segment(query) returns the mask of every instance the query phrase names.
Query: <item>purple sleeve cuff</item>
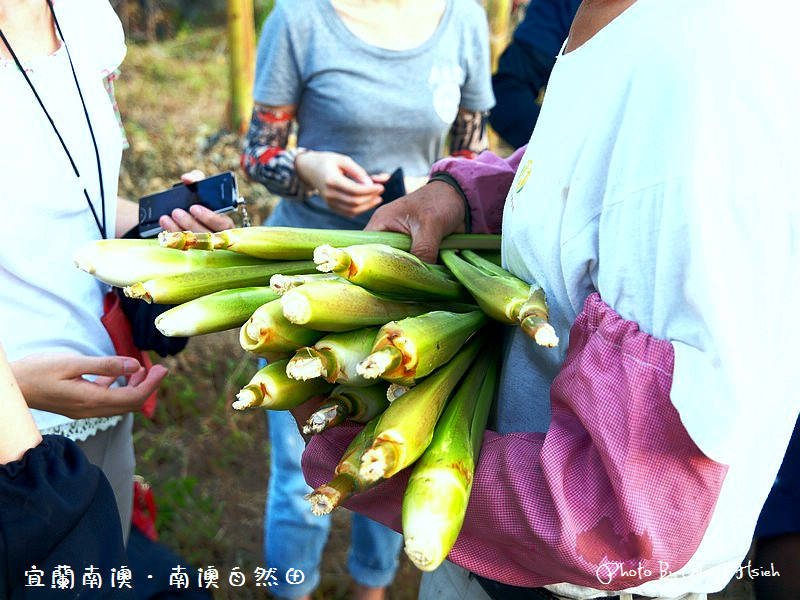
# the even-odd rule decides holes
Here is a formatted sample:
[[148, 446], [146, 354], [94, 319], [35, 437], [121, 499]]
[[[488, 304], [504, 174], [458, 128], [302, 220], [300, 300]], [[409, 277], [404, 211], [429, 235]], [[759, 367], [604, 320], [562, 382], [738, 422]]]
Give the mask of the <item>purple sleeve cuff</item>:
[[517, 168], [527, 145], [516, 151], [506, 160], [490, 152], [484, 152], [474, 159], [449, 157], [436, 162], [431, 169], [431, 175], [438, 173], [447, 173], [457, 182], [469, 205], [471, 229], [472, 233], [501, 233], [503, 207]]
[[[479, 575], [511, 585], [535, 587], [562, 582], [617, 591], [639, 585], [651, 577], [641, 578], [636, 566], [642, 565], [658, 578], [660, 560], [674, 571], [686, 564], [699, 547], [713, 512], [728, 467], [707, 458], [691, 439], [670, 399], [674, 359], [672, 345], [640, 331], [635, 322], [624, 320], [595, 294], [588, 298], [571, 331], [567, 359], [551, 387], [552, 422], [547, 433], [485, 434], [465, 522], [449, 559]], [[407, 470], [370, 490], [352, 497], [344, 506], [400, 530], [402, 495], [408, 480]], [[304, 471], [312, 487], [327, 482], [357, 427], [328, 431], [311, 442], [303, 458]], [[619, 571], [598, 577], [605, 564], [619, 565]]]

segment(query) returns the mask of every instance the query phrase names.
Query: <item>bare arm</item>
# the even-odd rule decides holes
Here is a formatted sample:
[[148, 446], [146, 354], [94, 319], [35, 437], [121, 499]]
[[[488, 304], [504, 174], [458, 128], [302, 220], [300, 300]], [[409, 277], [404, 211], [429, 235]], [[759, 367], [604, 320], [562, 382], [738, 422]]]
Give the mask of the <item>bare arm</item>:
[[26, 451], [38, 445], [41, 441], [41, 437], [13, 375], [4, 352], [0, 346], [0, 412], [2, 416], [0, 420], [0, 464], [6, 464], [20, 459]]

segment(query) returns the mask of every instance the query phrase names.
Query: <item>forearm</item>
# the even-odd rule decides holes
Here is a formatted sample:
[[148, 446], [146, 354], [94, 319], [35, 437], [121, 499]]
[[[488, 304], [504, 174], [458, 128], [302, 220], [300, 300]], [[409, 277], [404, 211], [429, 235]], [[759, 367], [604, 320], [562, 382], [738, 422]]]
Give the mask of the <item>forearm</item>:
[[463, 195], [470, 209], [468, 219], [473, 233], [499, 233], [502, 225], [502, 216], [506, 195], [512, 184], [515, 173], [526, 147], [522, 147], [505, 160], [490, 152], [483, 152], [473, 160], [466, 160], [459, 158], [445, 158], [435, 163], [431, 170], [431, 175], [444, 174], [448, 177], [441, 179], [448, 183], [457, 182], [459, 193]]
[[5, 464], [20, 459], [26, 451], [38, 445], [41, 441], [41, 437], [9, 366], [4, 353], [0, 347], [0, 412], [2, 416], [0, 420], [0, 464]]
[[118, 198], [115, 233], [115, 237], [120, 238], [124, 236], [129, 231], [138, 225], [139, 220], [138, 209], [138, 203], [122, 198]]
[[[646, 580], [636, 570], [637, 563], [649, 568], [653, 579], [659, 576], [658, 559], [678, 568], [687, 562], [699, 546], [712, 515], [727, 468], [705, 456], [689, 436], [670, 400], [674, 356], [670, 344], [641, 332], [633, 321], [625, 321], [596, 296], [591, 296], [571, 332], [569, 354], [551, 389], [551, 424], [547, 433], [486, 434], [475, 474], [471, 500], [459, 538], [449, 559], [479, 574], [511, 585], [536, 586], [565, 582], [597, 588], [619, 590], [641, 584]], [[401, 527], [400, 508], [408, 475], [407, 471], [365, 493], [354, 496], [345, 506], [397, 529]], [[304, 469], [311, 485], [326, 483], [353, 432], [352, 428], [327, 432], [311, 442], [304, 456]], [[610, 583], [598, 580], [598, 571], [605, 562], [620, 562], [629, 575], [617, 573]]]
[[258, 105], [253, 110], [251, 121], [241, 158], [241, 167], [249, 178], [262, 184], [271, 192], [282, 197], [297, 199], [303, 197], [303, 186], [295, 168], [295, 159], [302, 149], [286, 149], [294, 114], [286, 110], [277, 110]]
[[488, 113], [477, 111], [472, 111], [460, 108], [450, 131], [450, 156], [473, 159], [488, 148], [488, 138], [486, 125], [488, 117]]

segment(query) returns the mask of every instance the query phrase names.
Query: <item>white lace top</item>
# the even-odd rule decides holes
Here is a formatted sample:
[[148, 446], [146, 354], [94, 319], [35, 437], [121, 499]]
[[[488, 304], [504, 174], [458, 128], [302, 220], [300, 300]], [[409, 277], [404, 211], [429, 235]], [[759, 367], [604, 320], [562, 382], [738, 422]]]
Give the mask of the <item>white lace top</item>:
[[[13, 60], [0, 60], [0, 173], [3, 183], [0, 194], [5, 240], [0, 249], [0, 339], [11, 361], [33, 354], [49, 352], [63, 352], [95, 356], [114, 355], [113, 346], [100, 320], [106, 286], [75, 267], [71, 257], [75, 248], [101, 236], [82, 191], [85, 187], [100, 217], [101, 207], [98, 173], [92, 141], [63, 43], [57, 52], [25, 62], [26, 71], [63, 138], [82, 177], [78, 180], [50, 124]], [[100, 155], [105, 196], [106, 228], [113, 236], [122, 138], [112, 103], [103, 82], [120, 64], [126, 52], [121, 24], [107, 0], [57, 0], [54, 7], [73, 62], [94, 131]], [[45, 433], [58, 433], [81, 440], [120, 421], [118, 417], [74, 421], [62, 415], [33, 410], [38, 427]]]

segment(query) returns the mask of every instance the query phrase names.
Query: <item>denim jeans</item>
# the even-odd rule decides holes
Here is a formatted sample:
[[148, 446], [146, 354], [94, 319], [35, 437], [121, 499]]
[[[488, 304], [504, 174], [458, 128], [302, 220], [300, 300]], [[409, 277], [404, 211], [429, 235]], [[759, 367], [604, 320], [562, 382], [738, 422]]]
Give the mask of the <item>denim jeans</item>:
[[[269, 592], [280, 598], [293, 598], [311, 593], [319, 584], [321, 555], [327, 539], [330, 526], [330, 516], [316, 516], [311, 513], [309, 503], [303, 498], [310, 490], [303, 477], [299, 462], [305, 444], [289, 411], [267, 411], [271, 446], [270, 459], [270, 476], [265, 517], [265, 548], [266, 568], [276, 568], [275, 575], [280, 584], [269, 588]], [[398, 555], [402, 542], [402, 536], [386, 527], [356, 513], [352, 515], [351, 544], [348, 560], [349, 571], [356, 582], [369, 587], [382, 587], [391, 583], [398, 565]], [[301, 570], [305, 577], [301, 584], [287, 584], [286, 575], [290, 569]]]

